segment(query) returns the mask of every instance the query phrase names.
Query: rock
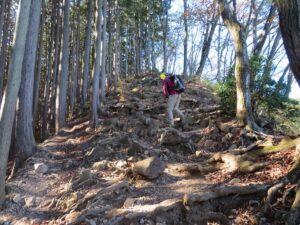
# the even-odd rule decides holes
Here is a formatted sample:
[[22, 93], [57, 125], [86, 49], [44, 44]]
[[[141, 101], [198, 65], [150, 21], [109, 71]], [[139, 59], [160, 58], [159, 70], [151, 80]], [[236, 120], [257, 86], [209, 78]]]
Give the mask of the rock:
[[21, 203], [21, 202], [23, 199], [20, 194], [16, 194], [13, 198], [13, 201], [16, 203]]
[[25, 206], [27, 207], [31, 207], [35, 205], [35, 203], [36, 199], [33, 197], [27, 197], [23, 200], [25, 200]]
[[241, 181], [241, 180], [237, 178], [233, 178], [233, 179], [229, 181], [229, 185], [230, 184], [240, 183]]
[[234, 127], [232, 128], [230, 128], [230, 132], [235, 135], [240, 133], [240, 128]]
[[127, 162], [123, 160], [120, 160], [116, 163], [116, 167], [120, 169], [125, 168], [127, 166]]
[[103, 161], [96, 162], [93, 164], [92, 169], [99, 170], [105, 170], [107, 168], [108, 162], [105, 160], [101, 160]]
[[122, 137], [119, 141], [120, 144], [125, 145], [130, 145], [132, 142], [131, 138], [127, 136], [123, 136], [125, 137]]
[[199, 150], [195, 152], [196, 157], [201, 157], [203, 153], [203, 152]]
[[42, 163], [37, 163], [35, 164], [34, 165], [34, 169], [36, 173], [41, 173], [43, 174], [47, 172], [48, 170], [48, 168], [46, 164]]
[[154, 156], [138, 162], [133, 165], [133, 172], [138, 174], [149, 179], [154, 179], [158, 177], [164, 170], [165, 169], [165, 165], [158, 157]]
[[142, 146], [138, 143], [137, 142], [133, 142], [129, 148], [128, 147], [127, 154], [130, 156], [136, 156], [138, 154], [142, 153], [144, 150]]
[[208, 139], [208, 140], [205, 141], [204, 146], [206, 148], [210, 149], [215, 147], [216, 145], [217, 144], [213, 141]]
[[199, 126], [199, 128], [206, 128], [209, 124], [209, 120], [207, 119], [200, 121]]
[[95, 160], [99, 160], [104, 159], [108, 157], [110, 153], [110, 149], [105, 145], [98, 144], [96, 147], [92, 148], [92, 150], [88, 152], [87, 152], [86, 156], [90, 159]]
[[228, 150], [238, 149], [236, 148], [238, 148], [236, 144], [234, 144], [230, 146]]
[[217, 127], [223, 132], [224, 132], [228, 133], [230, 129], [230, 125], [229, 125], [225, 123], [219, 122], [218, 124], [217, 122]]
[[127, 198], [123, 204], [123, 208], [128, 208], [134, 206], [134, 205], [137, 201], [137, 199], [135, 198]]
[[188, 142], [187, 138], [185, 134], [175, 129], [171, 128], [169, 128], [161, 135], [160, 140], [159, 140], [162, 145], [172, 146], [177, 145], [179, 144]]
[[130, 157], [126, 160], [129, 162], [134, 162], [135, 160], [135, 158], [131, 156], [132, 157]]

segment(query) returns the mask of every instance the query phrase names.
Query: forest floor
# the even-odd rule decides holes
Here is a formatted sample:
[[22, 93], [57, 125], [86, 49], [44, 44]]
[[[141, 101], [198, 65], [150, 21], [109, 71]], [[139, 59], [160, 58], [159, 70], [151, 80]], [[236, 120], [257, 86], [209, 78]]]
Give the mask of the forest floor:
[[7, 197], [4, 208], [0, 213], [0, 224], [104, 224], [154, 224], [158, 225], [169, 224], [261, 224], [284, 224], [295, 195], [295, 185], [291, 185], [286, 182], [286, 176], [296, 160], [298, 155], [296, 149], [300, 142], [299, 138], [290, 138], [277, 135], [263, 135], [251, 132], [239, 127], [235, 119], [222, 117], [218, 101], [209, 88], [194, 81], [187, 82], [187, 88], [182, 97], [181, 108], [186, 116], [184, 123], [177, 119], [174, 127], [168, 127], [165, 113], [166, 101], [162, 94], [161, 81], [155, 76], [150, 76], [120, 82], [119, 87], [107, 96], [107, 104], [102, 107], [99, 119], [99, 127], [95, 130], [90, 130], [87, 118], [74, 119], [64, 130], [40, 144], [38, 152], [26, 161], [25, 165], [7, 182]]

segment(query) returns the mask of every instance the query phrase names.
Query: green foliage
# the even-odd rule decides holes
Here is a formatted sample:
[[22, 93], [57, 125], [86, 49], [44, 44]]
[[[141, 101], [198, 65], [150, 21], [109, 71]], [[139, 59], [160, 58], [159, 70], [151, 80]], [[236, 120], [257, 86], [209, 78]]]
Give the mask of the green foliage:
[[222, 109], [223, 113], [231, 116], [234, 116], [236, 111], [236, 86], [235, 77], [233, 76], [232, 69], [231, 71], [227, 77], [223, 82], [216, 84], [215, 88], [216, 92], [220, 99], [221, 111]]
[[[250, 83], [253, 110], [257, 121], [264, 125], [268, 124], [270, 128], [286, 134], [295, 135], [300, 135], [300, 103], [294, 100], [289, 99], [288, 95], [290, 87], [288, 87], [284, 76], [281, 76], [277, 81], [271, 76], [274, 69], [272, 64], [262, 57], [258, 57], [252, 56], [250, 63], [251, 85]], [[236, 86], [234, 74], [234, 68], [231, 68], [225, 80], [215, 85], [216, 92], [220, 99], [221, 108], [224, 113], [225, 114], [234, 116], [236, 105]]]
[[266, 113], [271, 113], [274, 109], [283, 108], [285, 107], [284, 103], [289, 102], [289, 98], [286, 95], [287, 84], [285, 83], [283, 75], [277, 82], [272, 76], [272, 71], [274, 70], [273, 65], [268, 62], [267, 60], [262, 57], [252, 56], [250, 63], [251, 85], [252, 99], [254, 111], [264, 106]]

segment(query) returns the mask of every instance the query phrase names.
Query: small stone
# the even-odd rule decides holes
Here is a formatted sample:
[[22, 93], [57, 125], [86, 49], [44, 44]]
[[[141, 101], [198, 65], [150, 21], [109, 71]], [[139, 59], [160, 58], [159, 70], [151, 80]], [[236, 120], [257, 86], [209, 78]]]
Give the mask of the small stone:
[[132, 157], [130, 157], [126, 160], [129, 162], [134, 162], [135, 160], [135, 158], [131, 156]]
[[123, 204], [123, 208], [128, 208], [132, 206], [136, 203], [136, 199], [134, 198], [127, 198]]
[[16, 194], [13, 199], [13, 200], [15, 203], [19, 203], [23, 200], [20, 194]]
[[103, 161], [96, 162], [93, 164], [92, 169], [99, 170], [105, 170], [107, 167], [108, 162], [105, 160], [101, 160]]
[[144, 151], [145, 156], [146, 155], [149, 155], [149, 151]]
[[116, 164], [116, 167], [120, 169], [126, 167], [127, 166], [127, 162], [123, 160], [119, 160]]
[[230, 146], [229, 149], [230, 150], [237, 149], [237, 145], [235, 144], [234, 144]]
[[43, 174], [47, 172], [48, 170], [48, 166], [43, 163], [38, 163], [34, 164], [34, 169], [36, 173], [41, 173]]
[[140, 224], [144, 224], [145, 222], [143, 218], [140, 219]]
[[240, 128], [234, 127], [235, 128], [231, 128], [230, 131], [232, 134], [239, 134], [240, 132]]
[[31, 207], [35, 205], [35, 198], [33, 197], [27, 197], [23, 200], [25, 200], [25, 203], [26, 207]]
[[73, 164], [73, 161], [69, 159], [70, 160], [67, 160], [66, 164], [66, 168], [70, 168]]
[[240, 179], [236, 178], [235, 178], [231, 180], [230, 179], [229, 184], [239, 183], [242, 181]]
[[133, 172], [145, 177], [149, 179], [154, 179], [158, 177], [164, 171], [165, 167], [165, 165], [163, 161], [162, 161], [157, 157], [151, 157], [144, 160], [138, 162], [133, 165]]
[[195, 152], [196, 157], [201, 157], [202, 155], [202, 151], [199, 150]]
[[92, 131], [94, 130], [90, 127], [89, 127], [85, 129], [85, 132], [90, 133], [94, 132]]

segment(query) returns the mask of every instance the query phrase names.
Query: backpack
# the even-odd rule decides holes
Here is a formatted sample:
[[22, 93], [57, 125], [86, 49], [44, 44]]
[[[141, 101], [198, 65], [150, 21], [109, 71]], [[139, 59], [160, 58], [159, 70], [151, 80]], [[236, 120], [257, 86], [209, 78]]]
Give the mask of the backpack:
[[174, 87], [173, 89], [179, 93], [181, 93], [185, 91], [185, 87], [184, 83], [180, 77], [181, 76], [176, 75], [172, 75], [170, 79], [172, 79], [170, 80], [174, 83]]

